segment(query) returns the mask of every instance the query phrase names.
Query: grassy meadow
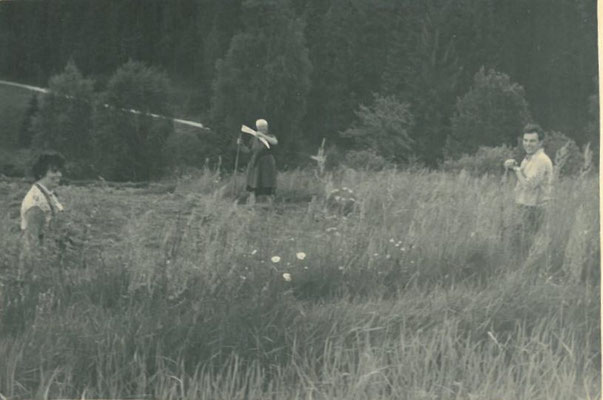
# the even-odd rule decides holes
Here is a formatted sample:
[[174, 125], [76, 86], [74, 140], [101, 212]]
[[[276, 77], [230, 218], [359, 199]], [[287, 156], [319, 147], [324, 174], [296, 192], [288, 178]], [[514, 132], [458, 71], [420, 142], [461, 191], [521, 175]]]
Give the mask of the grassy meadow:
[[[543, 229], [527, 259], [519, 259], [514, 250], [512, 183], [496, 177], [417, 170], [370, 172], [342, 170], [320, 180], [310, 171], [281, 172], [277, 200], [273, 209], [251, 208], [233, 201], [232, 181], [208, 170], [143, 187], [113, 186], [105, 183], [62, 186], [58, 192], [68, 211], [57, 220], [57, 230], [75, 237], [73, 244], [52, 243], [38, 265], [42, 279], [29, 283], [27, 293], [14, 278], [19, 247], [18, 206], [30, 183], [22, 181], [0, 182], [0, 238], [3, 247], [0, 264], [4, 285], [4, 311], [0, 333], [0, 398], [323, 399], [598, 399], [601, 395], [599, 300], [599, 221], [598, 176], [560, 179]], [[352, 191], [357, 202], [349, 214], [327, 205], [326, 192], [345, 187]]]

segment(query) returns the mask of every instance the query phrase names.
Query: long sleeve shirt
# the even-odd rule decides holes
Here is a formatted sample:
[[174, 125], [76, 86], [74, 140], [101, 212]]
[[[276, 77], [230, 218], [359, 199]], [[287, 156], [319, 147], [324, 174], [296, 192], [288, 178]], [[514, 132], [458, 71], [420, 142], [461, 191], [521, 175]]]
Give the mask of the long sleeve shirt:
[[517, 171], [518, 182], [515, 188], [515, 199], [518, 204], [529, 206], [543, 206], [551, 199], [551, 195], [553, 179], [553, 165], [549, 157], [544, 153], [543, 149], [539, 149], [533, 154], [525, 157]]

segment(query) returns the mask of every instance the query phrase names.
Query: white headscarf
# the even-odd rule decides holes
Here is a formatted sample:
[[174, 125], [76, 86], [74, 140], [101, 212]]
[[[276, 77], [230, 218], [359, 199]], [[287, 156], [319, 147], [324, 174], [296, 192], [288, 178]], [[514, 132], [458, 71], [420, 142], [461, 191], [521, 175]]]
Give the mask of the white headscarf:
[[259, 130], [261, 129], [259, 128], [268, 128], [268, 122], [264, 119], [258, 119], [256, 122], [256, 129]]

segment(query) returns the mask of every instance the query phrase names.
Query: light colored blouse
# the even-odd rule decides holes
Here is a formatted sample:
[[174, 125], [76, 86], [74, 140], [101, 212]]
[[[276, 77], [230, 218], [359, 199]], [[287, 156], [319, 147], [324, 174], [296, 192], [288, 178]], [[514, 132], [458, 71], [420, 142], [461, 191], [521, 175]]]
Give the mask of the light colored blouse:
[[63, 205], [58, 200], [54, 193], [49, 190], [43, 185], [39, 183], [35, 183], [31, 188], [22, 201], [20, 212], [21, 222], [21, 228], [23, 231], [27, 229], [28, 225], [26, 217], [26, 213], [32, 208], [39, 207], [44, 213], [47, 226], [55, 214], [64, 210]]

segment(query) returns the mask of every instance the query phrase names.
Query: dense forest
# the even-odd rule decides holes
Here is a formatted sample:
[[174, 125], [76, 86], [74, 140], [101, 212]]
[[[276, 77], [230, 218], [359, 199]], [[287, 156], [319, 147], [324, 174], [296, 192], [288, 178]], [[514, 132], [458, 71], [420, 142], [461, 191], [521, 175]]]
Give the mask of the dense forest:
[[[115, 71], [130, 62], [131, 68], [147, 68], [167, 79], [170, 103], [154, 110], [153, 102], [144, 105], [147, 111], [166, 113], [203, 122], [213, 130], [212, 146], [222, 149], [232, 144], [241, 123], [252, 124], [256, 118], [265, 117], [282, 140], [283, 155], [314, 151], [323, 138], [345, 150], [372, 145], [375, 131], [392, 133], [392, 146], [386, 141], [371, 147], [395, 163], [413, 158], [433, 167], [445, 157], [474, 150], [477, 146], [511, 144], [518, 132], [499, 132], [532, 119], [549, 131], [561, 132], [581, 146], [598, 141], [597, 88], [596, 0], [219, 0], [94, 0], [6, 1], [0, 3], [0, 78], [47, 87], [51, 77], [62, 73], [70, 62], [94, 93], [106, 92], [115, 78]], [[466, 122], [473, 109], [490, 102], [490, 123]], [[480, 88], [496, 87], [502, 95], [498, 97], [480, 94]], [[509, 122], [509, 112], [519, 115], [518, 122]], [[489, 128], [501, 120], [501, 129]], [[128, 105], [141, 107], [134, 98]]]

